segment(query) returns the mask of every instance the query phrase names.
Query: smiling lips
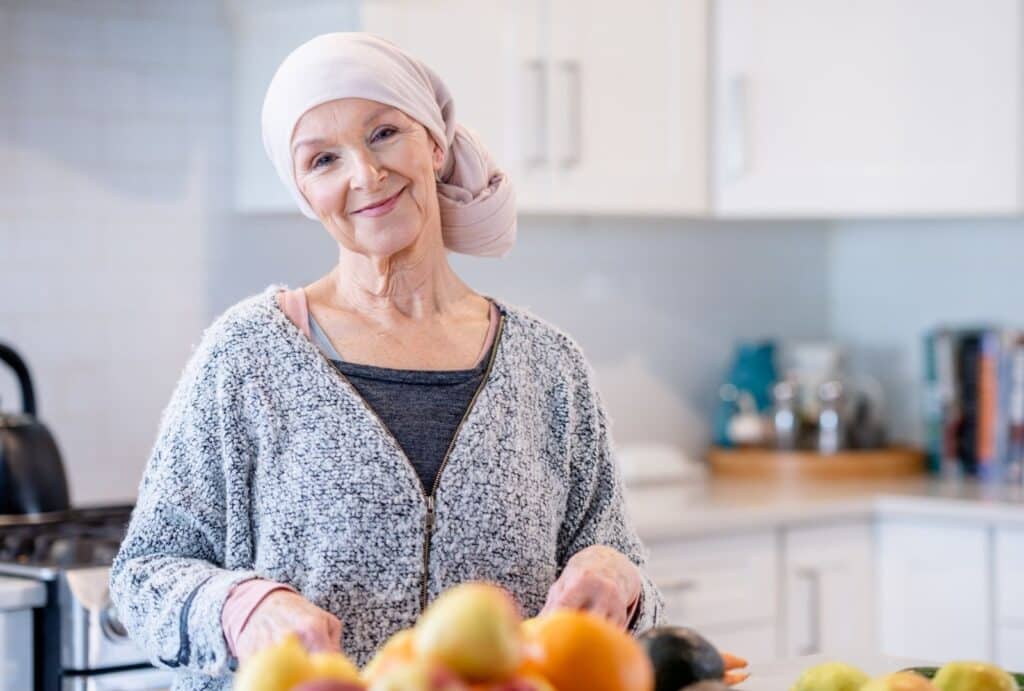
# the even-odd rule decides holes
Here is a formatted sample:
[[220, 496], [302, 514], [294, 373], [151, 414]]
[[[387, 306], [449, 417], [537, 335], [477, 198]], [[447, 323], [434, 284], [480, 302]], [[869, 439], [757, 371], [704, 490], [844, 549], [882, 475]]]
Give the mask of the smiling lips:
[[375, 204], [365, 207], [355, 212], [360, 215], [374, 217], [384, 215], [391, 211], [397, 203], [398, 198], [404, 190], [403, 186], [395, 195]]

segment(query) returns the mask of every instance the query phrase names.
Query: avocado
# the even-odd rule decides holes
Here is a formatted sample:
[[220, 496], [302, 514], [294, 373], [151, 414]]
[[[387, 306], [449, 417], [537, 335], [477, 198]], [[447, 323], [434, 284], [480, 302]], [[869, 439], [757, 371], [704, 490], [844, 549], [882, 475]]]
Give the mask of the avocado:
[[659, 627], [648, 630], [637, 639], [650, 659], [655, 673], [655, 691], [676, 691], [694, 683], [707, 680], [721, 681], [724, 676], [724, 663], [722, 657], [713, 645], [694, 630], [686, 627]]

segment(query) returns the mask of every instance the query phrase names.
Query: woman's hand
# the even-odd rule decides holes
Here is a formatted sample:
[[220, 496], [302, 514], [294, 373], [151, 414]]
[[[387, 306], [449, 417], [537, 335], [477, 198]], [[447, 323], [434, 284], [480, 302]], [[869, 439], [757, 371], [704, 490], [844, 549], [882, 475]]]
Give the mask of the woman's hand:
[[628, 610], [640, 594], [642, 583], [640, 571], [627, 557], [612, 548], [601, 545], [595, 545], [582, 550], [569, 559], [561, 575], [549, 591], [542, 614], [558, 608], [568, 608], [592, 612], [625, 629], [628, 624]]
[[341, 621], [333, 615], [317, 607], [297, 593], [287, 590], [277, 590], [267, 595], [253, 611], [236, 642], [236, 655], [241, 662], [260, 650], [276, 643], [289, 633], [296, 633], [305, 647], [311, 651], [340, 651]]

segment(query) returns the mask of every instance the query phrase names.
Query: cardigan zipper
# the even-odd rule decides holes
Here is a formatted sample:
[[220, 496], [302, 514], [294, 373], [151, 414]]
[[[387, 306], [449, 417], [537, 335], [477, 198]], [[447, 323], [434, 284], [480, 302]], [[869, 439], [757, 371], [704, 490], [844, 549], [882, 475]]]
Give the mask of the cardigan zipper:
[[[506, 318], [501, 314], [499, 321], [492, 349], [485, 372], [453, 435], [434, 480], [429, 494], [425, 494], [427, 510], [423, 557], [423, 574], [420, 603], [420, 611], [425, 610], [428, 603], [429, 591], [428, 593], [430, 571], [429, 566], [431, 542], [433, 529], [436, 521], [435, 498], [442, 474], [446, 467], [455, 443], [464, 424], [475, 405], [476, 401], [490, 377]], [[413, 465], [403, 453], [406, 462]]]
[[489, 379], [502, 335], [506, 318], [504, 314], [500, 314], [495, 339], [484, 375], [462, 417], [450, 442], [429, 493], [425, 492], [418, 478], [415, 468], [405, 453], [397, 439], [380, 417], [343, 373], [332, 365], [331, 369], [352, 389], [353, 394], [363, 402], [364, 406], [378, 422], [380, 426], [391, 439], [402, 458], [417, 478], [417, 486], [426, 506], [426, 513], [424, 521], [424, 535], [422, 559], [422, 578], [420, 598], [420, 612], [428, 605], [429, 565], [432, 534], [436, 522], [435, 497], [441, 476], [448, 462], [449, 457], [463, 425], [471, 412], [479, 395]]

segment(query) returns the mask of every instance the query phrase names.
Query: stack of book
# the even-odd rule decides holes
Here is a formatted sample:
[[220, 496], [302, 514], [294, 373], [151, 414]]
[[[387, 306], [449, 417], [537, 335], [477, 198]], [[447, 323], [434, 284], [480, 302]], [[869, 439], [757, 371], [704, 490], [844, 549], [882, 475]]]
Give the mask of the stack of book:
[[1020, 482], [1024, 460], [1024, 332], [997, 328], [937, 328], [927, 333], [925, 341], [926, 426], [930, 468], [936, 472], [977, 477], [984, 480]]

